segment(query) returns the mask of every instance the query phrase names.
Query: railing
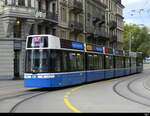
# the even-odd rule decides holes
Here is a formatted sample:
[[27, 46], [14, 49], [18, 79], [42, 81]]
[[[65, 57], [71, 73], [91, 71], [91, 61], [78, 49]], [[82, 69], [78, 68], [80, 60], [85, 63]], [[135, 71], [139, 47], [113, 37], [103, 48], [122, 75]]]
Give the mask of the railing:
[[57, 14], [53, 12], [47, 11], [45, 9], [41, 9], [37, 12], [39, 13], [37, 17], [42, 18], [48, 19], [58, 22], [58, 15]]
[[72, 10], [76, 13], [79, 13], [83, 11], [83, 3], [79, 1], [75, 0], [74, 1], [70, 1], [69, 4], [69, 6], [71, 9]]
[[83, 24], [76, 21], [71, 21], [69, 27], [75, 30], [82, 31], [84, 30], [83, 25]]
[[58, 15], [55, 13], [50, 12], [46, 12], [46, 18], [49, 19], [54, 20], [58, 22]]
[[110, 29], [113, 30], [113, 29], [117, 28], [117, 22], [115, 21], [111, 21], [110, 24]]

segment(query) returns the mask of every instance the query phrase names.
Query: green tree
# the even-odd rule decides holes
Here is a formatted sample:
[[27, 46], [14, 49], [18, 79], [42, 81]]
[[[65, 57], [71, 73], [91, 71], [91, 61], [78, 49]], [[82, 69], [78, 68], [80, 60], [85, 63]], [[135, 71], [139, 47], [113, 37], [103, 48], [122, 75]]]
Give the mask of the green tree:
[[143, 57], [145, 58], [149, 56], [150, 56], [150, 37], [149, 32], [147, 27], [141, 27], [137, 25], [133, 24], [134, 25], [130, 25], [126, 24], [124, 27], [124, 48], [125, 50], [129, 50], [129, 43], [131, 38], [131, 41], [132, 51], [137, 52], [135, 51], [139, 52], [143, 52]]

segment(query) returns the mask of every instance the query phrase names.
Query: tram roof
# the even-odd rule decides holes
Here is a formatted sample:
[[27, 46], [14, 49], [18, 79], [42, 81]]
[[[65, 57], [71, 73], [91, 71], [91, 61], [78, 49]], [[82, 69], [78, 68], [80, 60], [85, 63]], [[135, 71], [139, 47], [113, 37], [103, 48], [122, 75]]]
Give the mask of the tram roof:
[[31, 37], [42, 36], [46, 36], [50, 37], [59, 38], [59, 37], [52, 35], [46, 34], [43, 34], [39, 35], [30, 35], [26, 37]]
[[[112, 48], [108, 48], [104, 46], [99, 46], [100, 45], [88, 44], [88, 43], [82, 43], [82, 44], [85, 44], [87, 46], [85, 48], [86, 49], [86, 52], [92, 52], [92, 49], [94, 49], [95, 50], [95, 48], [92, 48], [92, 47], [98, 47], [97, 49], [99, 49], [99, 50], [97, 50], [97, 53], [98, 51], [100, 52], [99, 50], [100, 50], [100, 47], [102, 48], [103, 47], [105, 49], [101, 50], [101, 52], [102, 54], [111, 54], [111, 55], [117, 55], [115, 52], [115, 51], [118, 51]], [[29, 36], [27, 36], [29, 38], [29, 37], [37, 37], [37, 36], [42, 36], [43, 37], [43, 36], [51, 37], [53, 42], [56, 42], [56, 45], [53, 44], [52, 42], [51, 45], [50, 45], [52, 48], [61, 48], [61, 49], [64, 49], [64, 48], [61, 48], [61, 46], [60, 45], [57, 45], [57, 44], [62, 44], [59, 41], [61, 38], [53, 35], [50, 35], [50, 34], [38, 34], [38, 35], [29, 35]], [[130, 56], [130, 57], [137, 57], [137, 54], [142, 54], [142, 52], [130, 52], [128, 51], [129, 52], [128, 55], [126, 55], [126, 53], [125, 52], [128, 52], [126, 50], [119, 50], [123, 52], [124, 51], [124, 53], [122, 53], [120, 56]], [[107, 49], [110, 49], [108, 50], [108, 53], [106, 52], [107, 51]], [[66, 41], [71, 41], [71, 40], [66, 40]], [[88, 49], [91, 49], [91, 50], [88, 51]], [[75, 41], [72, 41], [72, 42], [75, 42]], [[80, 42], [77, 42], [77, 43], [80, 43]], [[96, 52], [96, 51], [93, 51], [93, 52]], [[89, 46], [91, 46], [91, 48]], [[110, 53], [109, 52], [110, 51]], [[64, 40], [65, 40], [65, 39]], [[118, 55], [119, 55], [119, 54]]]

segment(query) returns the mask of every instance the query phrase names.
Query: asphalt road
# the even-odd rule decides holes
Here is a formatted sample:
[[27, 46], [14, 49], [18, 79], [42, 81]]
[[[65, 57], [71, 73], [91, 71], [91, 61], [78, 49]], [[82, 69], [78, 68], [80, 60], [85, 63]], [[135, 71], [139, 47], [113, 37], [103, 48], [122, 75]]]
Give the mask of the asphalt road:
[[124, 77], [111, 80], [103, 81], [98, 82], [84, 85], [71, 87], [67, 88], [57, 89], [33, 89], [31, 88], [27, 89], [23, 87], [23, 81], [0, 81], [0, 112], [34, 112], [39, 113], [37, 112], [60, 113], [65, 113], [69, 112], [70, 113], [74, 112], [91, 113], [111, 113], [115, 112], [120, 113], [131, 113], [150, 112], [150, 65], [145, 65], [144, 67], [145, 69], [143, 73]]

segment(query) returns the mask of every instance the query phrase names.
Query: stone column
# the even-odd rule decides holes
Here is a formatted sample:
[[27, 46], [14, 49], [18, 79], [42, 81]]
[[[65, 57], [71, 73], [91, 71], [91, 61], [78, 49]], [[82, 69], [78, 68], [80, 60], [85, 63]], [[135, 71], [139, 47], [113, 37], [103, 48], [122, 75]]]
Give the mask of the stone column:
[[14, 30], [15, 29], [13, 29], [17, 19], [16, 18], [12, 18], [6, 17], [8, 18], [3, 18], [2, 23], [3, 21], [4, 28], [4, 32], [6, 37], [9, 38], [13, 38]]
[[28, 19], [23, 23], [22, 30], [23, 34], [22, 32], [22, 38], [26, 39], [26, 38], [29, 34], [32, 26], [35, 22], [35, 20], [29, 19]]
[[20, 59], [20, 78], [24, 78], [23, 77], [25, 70], [25, 51], [26, 39], [29, 34], [30, 30], [32, 26], [35, 22], [35, 21], [31, 19], [28, 19], [23, 22], [22, 23], [22, 38], [20, 39], [22, 39], [21, 43], [22, 47], [21, 45]]

